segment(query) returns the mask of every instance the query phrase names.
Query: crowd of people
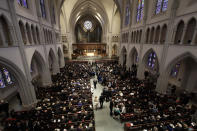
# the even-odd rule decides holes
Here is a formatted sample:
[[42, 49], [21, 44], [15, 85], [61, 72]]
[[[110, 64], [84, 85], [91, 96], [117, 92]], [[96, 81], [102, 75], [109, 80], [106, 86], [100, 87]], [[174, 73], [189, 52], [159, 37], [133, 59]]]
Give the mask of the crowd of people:
[[[99, 98], [95, 97], [94, 99], [95, 109], [99, 108], [99, 102], [102, 109], [104, 102], [109, 102], [110, 115], [121, 122], [125, 122], [125, 130], [148, 131], [178, 131], [197, 130], [197, 127], [195, 117], [193, 117], [196, 112], [196, 107], [187, 103], [189, 103], [189, 99], [186, 95], [176, 96], [175, 92], [168, 94], [160, 94], [155, 91], [155, 85], [146, 74], [146, 80], [141, 80], [137, 79], [137, 66], [133, 65], [131, 69], [127, 71], [126, 69], [122, 67], [115, 61], [107, 61], [105, 62], [96, 62], [93, 66], [85, 62], [71, 62], [67, 63], [60, 73], [52, 77], [53, 79], [53, 84], [47, 87], [42, 88], [38, 88], [37, 97], [39, 101], [36, 107], [30, 110], [17, 112], [12, 111], [7, 119], [3, 123], [6, 131], [74, 131], [95, 131], [95, 125], [91, 90], [90, 79], [96, 75], [98, 79], [93, 81], [95, 90], [97, 87], [97, 83], [102, 84], [104, 88]], [[92, 66], [96, 67], [94, 71]]]
[[93, 110], [92, 97], [90, 82], [91, 77], [95, 75], [92, 69], [91, 65], [85, 62], [71, 62], [66, 64], [64, 68], [57, 75], [53, 76], [53, 84], [48, 87], [43, 87], [38, 88], [37, 97], [39, 101], [36, 107], [30, 110], [26, 111], [14, 112], [14, 111], [10, 113], [10, 117], [6, 119], [3, 123], [5, 127], [4, 131], [65, 131], [94, 131], [95, 129], [94, 114]]
[[196, 121], [193, 118], [193, 116], [196, 111], [196, 107], [188, 104], [188, 97], [183, 96], [185, 95], [180, 96], [165, 94], [165, 95], [157, 93], [155, 90], [155, 84], [146, 76], [146, 80], [138, 80], [136, 77], [136, 69], [134, 64], [131, 70], [127, 71], [125, 70], [119, 65], [115, 62], [107, 62], [105, 63], [97, 63], [96, 68], [98, 80], [104, 86], [103, 93], [104, 97], [107, 102], [110, 101], [109, 107], [110, 109], [110, 113], [115, 119], [119, 119], [122, 122], [126, 122], [125, 126], [125, 130], [134, 130], [138, 131], [142, 130], [146, 131], [172, 131], [172, 130], [176, 131], [193, 130], [197, 129]]

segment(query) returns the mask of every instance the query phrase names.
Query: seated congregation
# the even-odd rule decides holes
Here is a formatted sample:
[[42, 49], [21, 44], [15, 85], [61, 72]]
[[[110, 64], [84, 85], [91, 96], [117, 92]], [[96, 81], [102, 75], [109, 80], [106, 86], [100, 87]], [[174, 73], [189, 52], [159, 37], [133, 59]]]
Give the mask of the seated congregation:
[[180, 97], [175, 94], [160, 94], [155, 91], [155, 84], [149, 79], [152, 79], [148, 77], [144, 80], [138, 80], [136, 77], [136, 68], [132, 69], [131, 71], [127, 71], [115, 62], [107, 63], [100, 63], [98, 62], [96, 66], [97, 71], [96, 73], [99, 81], [104, 87], [103, 91], [101, 95], [105, 98], [106, 102], [110, 100], [110, 115], [112, 115], [114, 119], [118, 119], [121, 122], [125, 122], [125, 131], [131, 130], [140, 131], [180, 131], [197, 130], [197, 127], [194, 114], [196, 111], [196, 106], [189, 104], [189, 99], [186, 94], [183, 93]]
[[30, 110], [26, 111], [22, 111], [16, 112], [12, 111], [9, 118], [6, 119], [3, 123], [5, 127], [4, 131], [65, 131], [95, 131], [94, 112], [93, 114], [92, 96], [90, 82], [90, 78], [95, 75], [92, 70], [91, 65], [85, 62], [71, 62], [67, 63], [63, 69], [61, 69], [61, 72], [54, 76], [52, 76], [53, 80], [53, 84], [47, 87], [41, 87], [37, 89], [37, 94], [38, 102], [36, 107]]

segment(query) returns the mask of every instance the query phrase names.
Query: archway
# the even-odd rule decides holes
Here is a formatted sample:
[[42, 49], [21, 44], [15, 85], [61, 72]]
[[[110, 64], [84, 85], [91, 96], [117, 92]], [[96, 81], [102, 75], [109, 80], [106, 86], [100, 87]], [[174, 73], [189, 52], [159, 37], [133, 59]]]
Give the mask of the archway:
[[9, 27], [10, 26], [7, 19], [6, 20], [6, 16], [5, 18], [2, 14], [2, 16], [0, 16], [0, 26], [2, 30], [2, 32], [4, 36], [3, 36], [5, 41], [4, 42], [9, 46], [10, 46], [14, 43], [11, 42], [13, 41], [12, 38]]
[[100, 22], [92, 15], [86, 15], [82, 17], [77, 21], [75, 28], [76, 43], [101, 43], [102, 37], [102, 28]]
[[163, 44], [165, 43], [167, 31], [167, 25], [165, 24], [162, 28], [160, 39], [160, 43]]
[[51, 76], [48, 68], [45, 62], [45, 61], [42, 56], [38, 51], [35, 51], [32, 57], [30, 66], [30, 70], [32, 78], [32, 83], [33, 81], [34, 85], [35, 88], [39, 86], [44, 86], [50, 84], [51, 84]]
[[61, 50], [61, 48], [58, 48], [58, 60], [59, 66], [60, 68], [64, 67], [64, 56]]
[[196, 28], [196, 22], [195, 18], [192, 18], [189, 22], [187, 26], [186, 32], [184, 37], [183, 35], [184, 39], [184, 44], [192, 44], [190, 43], [194, 41], [192, 41], [194, 36], [194, 32]]
[[156, 83], [157, 81], [157, 79], [159, 75], [159, 63], [158, 58], [156, 53], [153, 49], [149, 49], [145, 54], [142, 60], [143, 72], [148, 72], [148, 78], [152, 80], [152, 82]]
[[148, 28], [146, 32], [146, 43], [147, 45], [150, 41], [149, 36], [150, 38], [150, 29]]
[[150, 43], [153, 43], [154, 41], [155, 29], [156, 28], [152, 27], [150, 37]]
[[131, 70], [132, 77], [136, 77], [137, 75], [137, 65], [139, 60], [138, 55], [138, 53], [135, 47], [130, 51], [128, 59], [128, 64], [127, 67], [128, 65], [130, 72]]
[[24, 44], [26, 45], [27, 44], [27, 40], [25, 30], [24, 25], [22, 21], [19, 21], [19, 25], [21, 34], [23, 41]]
[[[19, 100], [15, 100], [15, 105], [20, 104], [20, 100], [23, 106], [26, 106], [31, 104], [35, 102], [36, 101], [35, 92], [32, 85], [31, 84], [26, 78], [24, 74], [19, 67], [10, 61], [4, 58], [0, 57], [0, 89], [1, 87], [0, 95], [0, 99], [2, 99], [8, 101], [8, 103], [15, 98], [17, 94], [19, 94], [18, 99], [19, 97]], [[12, 106], [11, 109], [14, 109]]]
[[156, 29], [155, 40], [154, 39], [155, 43], [157, 43], [159, 42], [160, 34], [160, 27], [159, 25]]
[[32, 38], [31, 31], [30, 27], [28, 23], [26, 23], [26, 30], [28, 38], [29, 43], [32, 44]]
[[59, 67], [58, 63], [59, 65], [57, 58], [56, 60], [56, 56], [53, 50], [54, 49], [50, 49], [48, 57], [49, 69], [51, 73], [51, 74], [55, 74], [59, 72], [58, 69], [59, 71]]
[[135, 47], [130, 51], [129, 55], [129, 59], [128, 57], [129, 61], [128, 60], [129, 64], [129, 66], [128, 64], [129, 68], [132, 68], [132, 66], [138, 64], [139, 59], [138, 58], [138, 53]]
[[185, 26], [183, 21], [180, 21], [177, 27], [176, 32], [174, 43], [175, 44], [180, 44], [181, 42], [182, 37], [183, 33], [184, 26]]
[[120, 61], [122, 66], [125, 67], [126, 67], [127, 59], [127, 51], [125, 47], [123, 47], [121, 52], [121, 56]]
[[[179, 56], [172, 61], [168, 66], [166, 71], [168, 76], [168, 86], [170, 87], [175, 86], [176, 88], [176, 93], [181, 93], [186, 90], [187, 91], [191, 93], [197, 91], [197, 71], [197, 58], [191, 54], [190, 53], [186, 53], [180, 56]], [[197, 97], [197, 94], [196, 95]]]

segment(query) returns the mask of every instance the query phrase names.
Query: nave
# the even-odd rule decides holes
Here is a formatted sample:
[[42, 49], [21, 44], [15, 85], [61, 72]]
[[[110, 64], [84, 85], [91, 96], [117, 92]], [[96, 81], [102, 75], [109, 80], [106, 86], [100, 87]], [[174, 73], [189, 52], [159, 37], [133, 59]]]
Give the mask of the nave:
[[[134, 72], [132, 73], [126, 70], [115, 62], [111, 61], [98, 61], [97, 63], [90, 64], [87, 62], [68, 62], [59, 74], [52, 76], [53, 80], [53, 85], [46, 87], [39, 87], [36, 93], [39, 101], [36, 106], [30, 110], [16, 111], [11, 111], [8, 118], [7, 116], [1, 123], [5, 131], [74, 131], [110, 131], [114, 130], [119, 131], [125, 130], [126, 131], [179, 131], [196, 130], [197, 126], [195, 122], [194, 114], [196, 109], [190, 102], [190, 101], [183, 93], [181, 97], [174, 94], [169, 94], [163, 95], [155, 92], [155, 85], [149, 81], [149, 77], [144, 80], [138, 80]], [[103, 108], [100, 109], [100, 99], [101, 93], [104, 103]], [[94, 81], [96, 81], [96, 89], [94, 89]], [[96, 95], [98, 100], [96, 102], [95, 100]]]

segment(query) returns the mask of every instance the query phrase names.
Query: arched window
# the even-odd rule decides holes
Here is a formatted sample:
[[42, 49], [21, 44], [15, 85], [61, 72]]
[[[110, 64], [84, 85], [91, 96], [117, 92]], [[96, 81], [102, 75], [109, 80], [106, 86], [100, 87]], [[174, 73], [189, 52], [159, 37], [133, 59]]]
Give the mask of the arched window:
[[5, 68], [3, 68], [4, 76], [5, 74], [5, 79], [7, 84], [12, 84], [13, 83], [11, 78], [10, 75], [9, 71]]
[[38, 27], [36, 27], [36, 31], [38, 43], [40, 43], [40, 35]]
[[13, 82], [9, 72], [6, 68], [2, 68], [1, 70], [0, 68], [0, 88], [5, 88], [5, 87], [10, 85], [14, 83]]
[[26, 8], [28, 8], [28, 5], [27, 0], [17, 0], [18, 4]]
[[156, 14], [160, 14], [158, 13], [163, 12], [167, 10], [168, 2], [168, 0], [157, 0], [156, 9]]
[[180, 67], [180, 65], [182, 64], [178, 63], [172, 68], [170, 76], [173, 77], [177, 77], [178, 75], [178, 74]]
[[137, 13], [137, 22], [141, 20], [142, 20], [144, 13], [144, 0], [138, 0]]
[[156, 54], [153, 52], [152, 51], [149, 55], [148, 60], [148, 64], [147, 62], [148, 66], [148, 67], [153, 68], [155, 67], [156, 59]]
[[3, 74], [0, 70], [0, 88], [4, 88], [5, 87], [5, 83], [3, 78]]
[[126, 26], [129, 25], [130, 21], [130, 9], [128, 4], [126, 8], [125, 19], [125, 24]]
[[0, 16], [0, 25], [3, 32], [4, 37], [3, 35], [4, 39], [5, 37], [5, 41], [8, 45], [12, 45], [12, 41], [11, 38], [12, 40], [11, 36], [9, 26], [7, 21], [5, 17], [4, 16]]
[[27, 40], [25, 32], [25, 29], [23, 24], [20, 20], [19, 22], [19, 25], [21, 33], [23, 40], [24, 44], [26, 45], [27, 44]]
[[45, 1], [44, 0], [40, 0], [41, 11], [43, 19], [44, 18], [46, 18], [46, 12], [45, 5]]

